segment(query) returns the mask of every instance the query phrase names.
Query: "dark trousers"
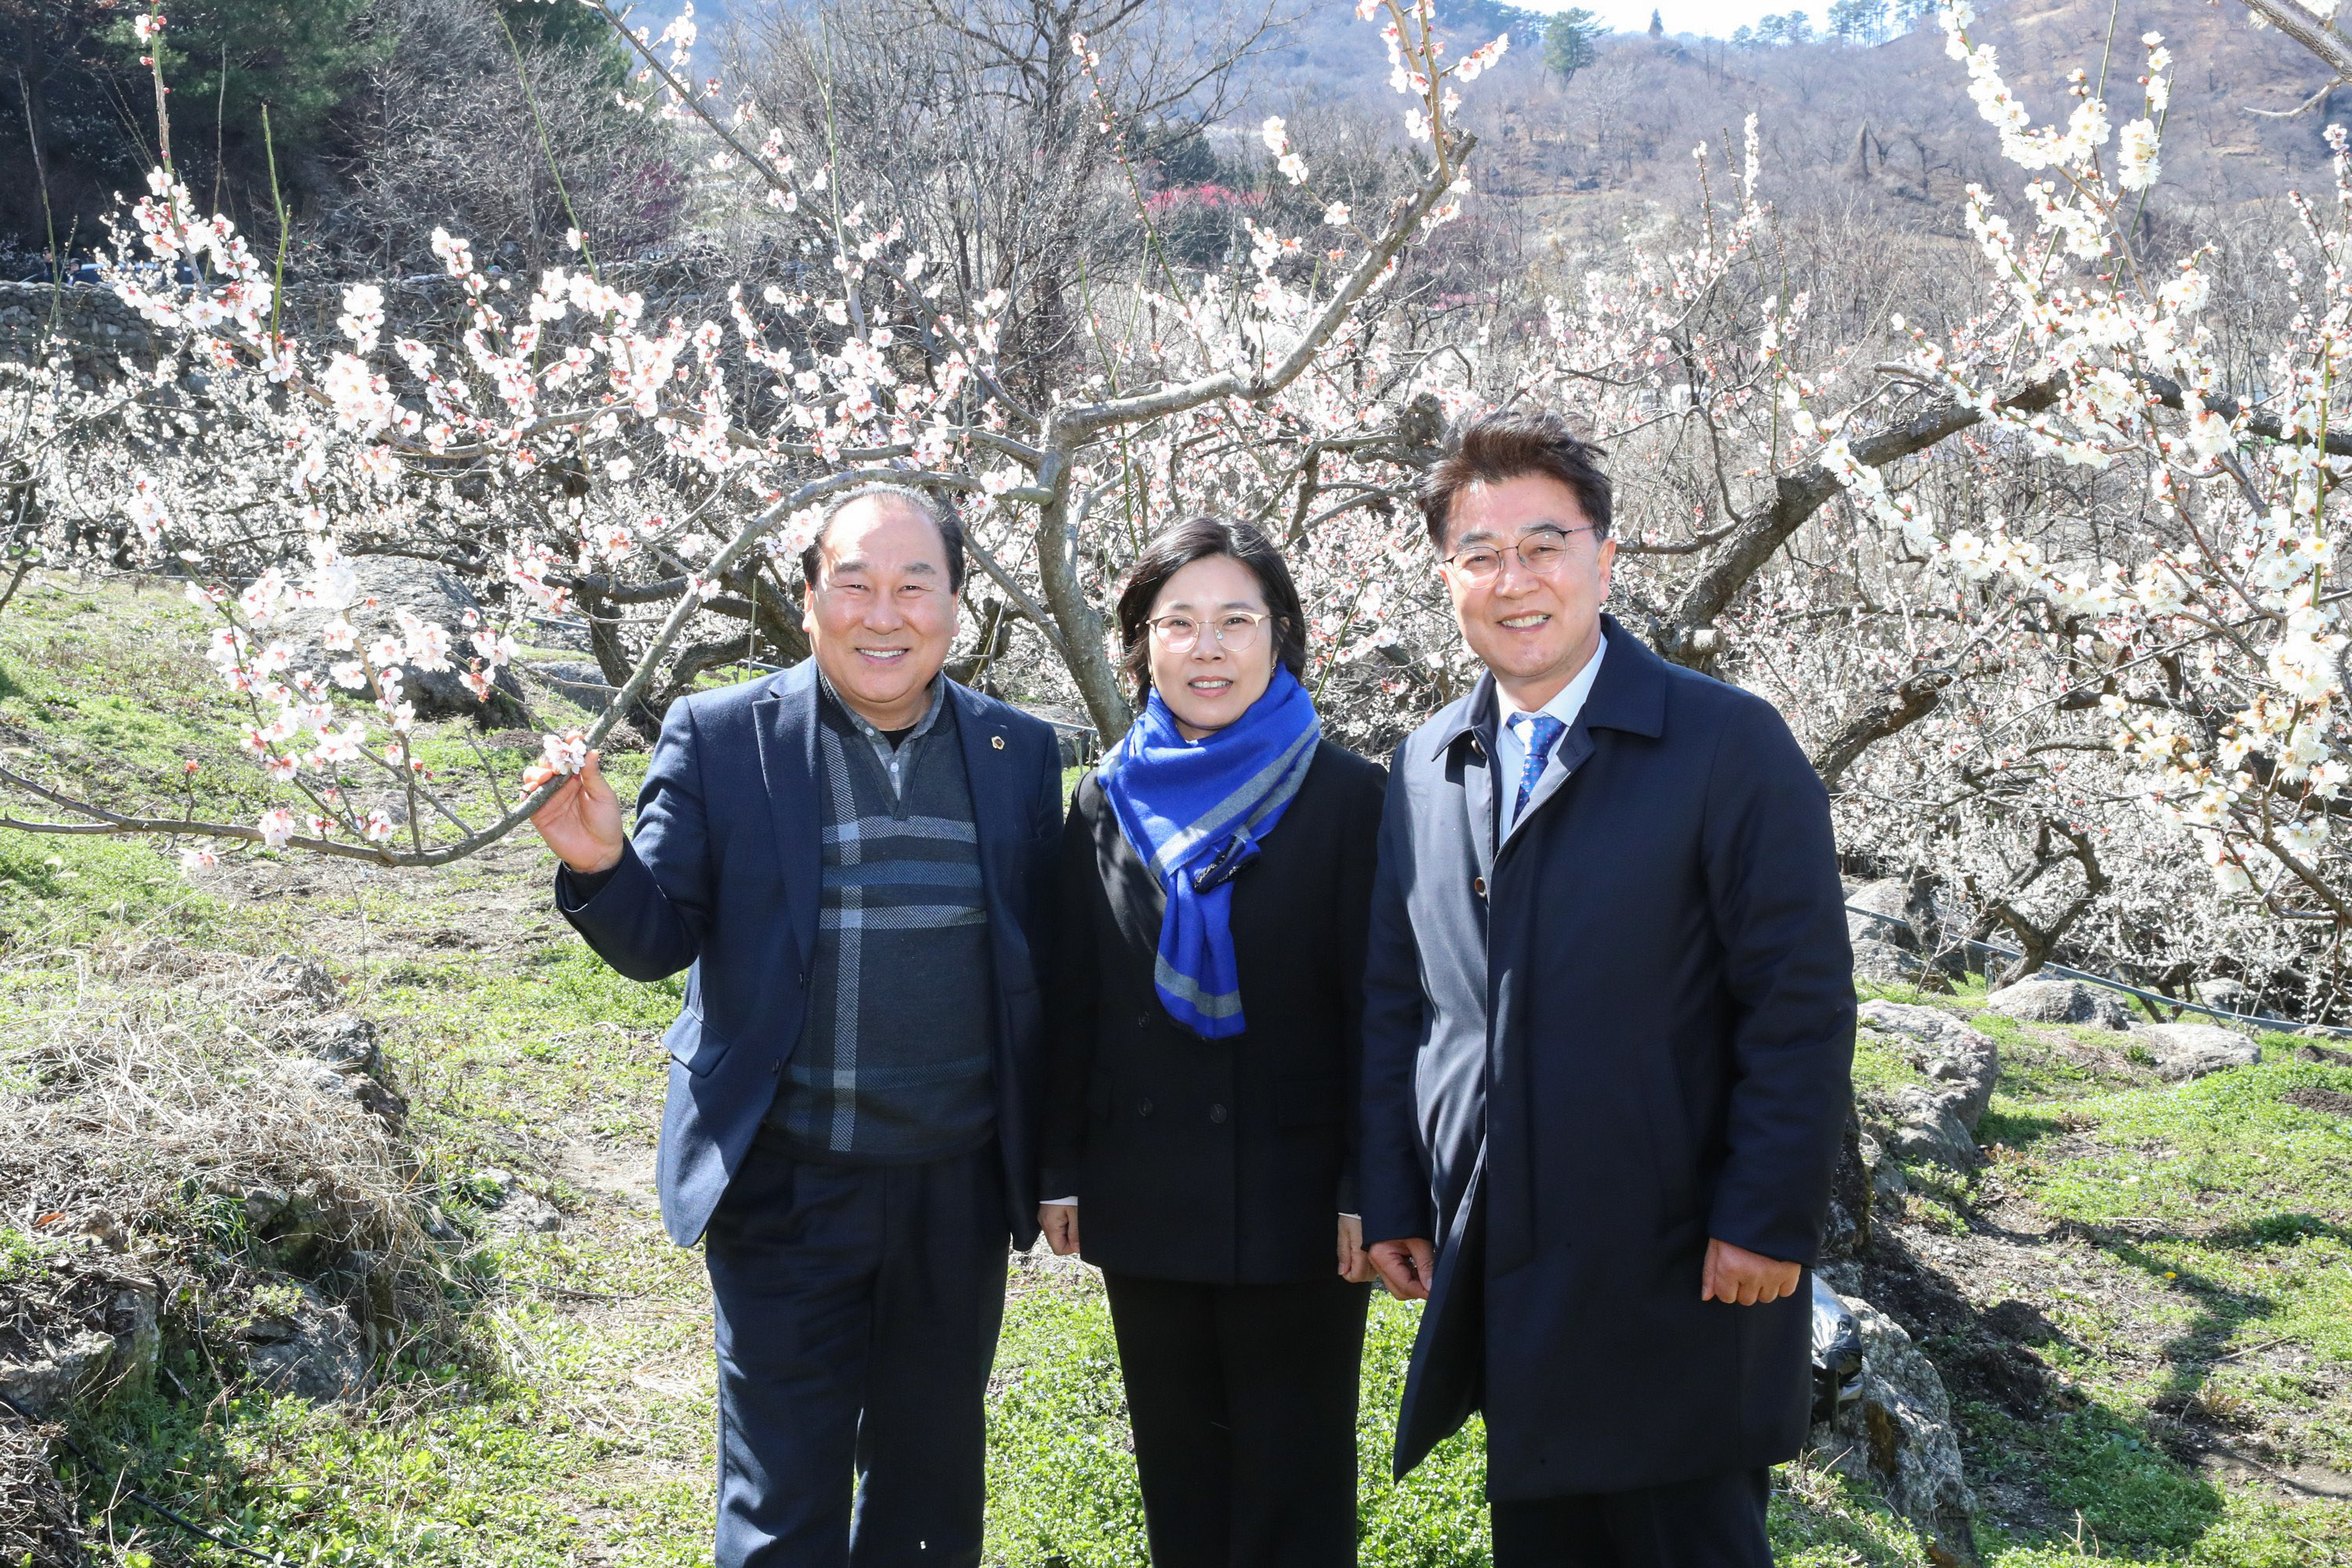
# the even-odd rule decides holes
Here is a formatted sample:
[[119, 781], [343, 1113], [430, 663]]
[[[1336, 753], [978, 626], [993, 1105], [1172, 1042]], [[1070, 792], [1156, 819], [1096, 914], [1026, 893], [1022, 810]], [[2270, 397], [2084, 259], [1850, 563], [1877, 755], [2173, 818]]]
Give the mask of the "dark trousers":
[[919, 1165], [845, 1166], [797, 1161], [763, 1128], [709, 1226], [705, 1252], [715, 1300], [719, 1417], [716, 1563], [720, 1568], [896, 1568], [901, 1564], [977, 1565], [982, 1546], [984, 1396], [1003, 1317], [1009, 1242], [997, 1149]]
[[1333, 1279], [1290, 1284], [1217, 1286], [1166, 1281], [1105, 1272], [1134, 1439], [1153, 1568], [1349, 1568], [1356, 1563], [1358, 1390], [1370, 1288]]
[[1770, 1487], [1769, 1469], [1755, 1469], [1633, 1491], [1491, 1503], [1494, 1568], [1772, 1568], [1765, 1522]]

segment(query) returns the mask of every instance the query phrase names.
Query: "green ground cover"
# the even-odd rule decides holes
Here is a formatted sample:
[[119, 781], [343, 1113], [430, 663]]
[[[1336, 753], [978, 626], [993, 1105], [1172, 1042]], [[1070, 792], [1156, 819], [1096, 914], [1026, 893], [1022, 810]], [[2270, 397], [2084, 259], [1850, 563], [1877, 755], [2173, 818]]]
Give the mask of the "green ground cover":
[[[528, 838], [435, 874], [247, 857], [190, 878], [144, 843], [0, 835], [0, 1094], [27, 1089], [51, 1031], [117, 1005], [92, 958], [160, 941], [195, 951], [318, 956], [342, 985], [341, 1005], [377, 1021], [409, 1113], [416, 1197], [448, 1221], [444, 1292], [459, 1333], [397, 1347], [365, 1400], [338, 1408], [257, 1394], [209, 1354], [184, 1302], [167, 1309], [166, 1380], [154, 1394], [80, 1415], [73, 1429], [103, 1463], [65, 1474], [106, 1561], [228, 1563], [228, 1554], [174, 1537], [119, 1499], [133, 1484], [295, 1563], [684, 1564], [706, 1560], [711, 1439], [709, 1307], [698, 1258], [662, 1237], [647, 1189], [663, 1073], [657, 1042], [679, 988], [624, 983], [590, 957], [545, 903], [547, 859]], [[1990, 1163], [1967, 1181], [1919, 1177], [1892, 1224], [1976, 1298], [2011, 1292], [2038, 1303], [2059, 1336], [2036, 1349], [2063, 1387], [2043, 1413], [2024, 1417], [1972, 1390], [1958, 1335], [1925, 1348], [1949, 1362], [1987, 1561], [2010, 1568], [2089, 1561], [2214, 1565], [2352, 1564], [2352, 1505], [2324, 1491], [2352, 1478], [2352, 1120], [2296, 1100], [2352, 1089], [2352, 1068], [2289, 1059], [2280, 1038], [2263, 1066], [2173, 1088], [2096, 1032], [2032, 1029], [1985, 1017], [2003, 1045], [2003, 1080], [1981, 1133]], [[168, 594], [31, 589], [0, 618], [0, 747], [79, 774], [172, 792], [193, 756], [203, 809], [245, 812], [257, 798], [226, 725], [234, 714], [205, 666], [170, 651], [195, 614]], [[1108, 1321], [1091, 1275], [1043, 1258], [1018, 1258], [991, 1405], [991, 1561], [1021, 1568], [1110, 1568], [1146, 1561]], [[1361, 1415], [1363, 1562], [1387, 1568], [1467, 1568], [1486, 1562], [1477, 1431], [1458, 1436], [1401, 1487], [1386, 1480], [1387, 1442], [1414, 1321], [1412, 1308], [1375, 1301]], [[1799, 1464], [1780, 1472], [1771, 1527], [1780, 1561], [1805, 1566], [1926, 1564], [1922, 1540], [1844, 1479]], [[475, 1173], [506, 1169], [563, 1214], [551, 1235], [503, 1227]], [[60, 1244], [28, 1231], [13, 1209], [0, 1223], [0, 1272], [34, 1267]], [[193, 1210], [163, 1218], [227, 1260], [262, 1245]], [[2186, 1431], [2226, 1434], [2273, 1474], [2217, 1467], [2181, 1440]], [[1857, 1076], [1882, 1090], [1909, 1080], [1899, 1056], [1867, 1047]], [[426, 751], [465, 789], [474, 749], [445, 732]], [[644, 762], [613, 759], [625, 796]]]

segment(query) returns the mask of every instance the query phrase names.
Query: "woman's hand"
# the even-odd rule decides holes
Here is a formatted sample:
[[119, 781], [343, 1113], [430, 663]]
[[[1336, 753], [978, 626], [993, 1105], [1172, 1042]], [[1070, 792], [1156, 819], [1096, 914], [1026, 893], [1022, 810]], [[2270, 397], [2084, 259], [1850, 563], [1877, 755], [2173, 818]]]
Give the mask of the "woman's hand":
[[1054, 1253], [1059, 1256], [1067, 1256], [1078, 1253], [1080, 1247], [1077, 1206], [1069, 1205], [1042, 1204], [1038, 1211], [1038, 1223]]
[[1361, 1222], [1359, 1216], [1342, 1214], [1338, 1217], [1338, 1272], [1344, 1280], [1352, 1283], [1366, 1283], [1373, 1279], [1375, 1272], [1370, 1253], [1363, 1245]]

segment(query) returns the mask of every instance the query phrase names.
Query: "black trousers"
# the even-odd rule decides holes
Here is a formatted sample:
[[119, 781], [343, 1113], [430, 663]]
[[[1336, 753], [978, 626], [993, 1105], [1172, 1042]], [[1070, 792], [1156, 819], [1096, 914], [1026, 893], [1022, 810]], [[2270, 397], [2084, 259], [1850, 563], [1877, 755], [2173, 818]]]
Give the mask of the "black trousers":
[[763, 1128], [708, 1228], [705, 1255], [715, 1297], [719, 1426], [715, 1563], [720, 1568], [893, 1568], [905, 1563], [971, 1568], [981, 1561], [984, 1504], [984, 1396], [1003, 1317], [1009, 1244], [997, 1148], [920, 1165], [845, 1166], [797, 1161]]
[[1351, 1568], [1356, 1562], [1358, 1391], [1370, 1288], [1338, 1279], [1270, 1285], [1203, 1286], [1106, 1272], [1105, 1279], [1119, 1352], [1154, 1568]]
[[1491, 1503], [1494, 1568], [1772, 1568], [1766, 1530], [1770, 1472], [1759, 1468], [1633, 1491]]

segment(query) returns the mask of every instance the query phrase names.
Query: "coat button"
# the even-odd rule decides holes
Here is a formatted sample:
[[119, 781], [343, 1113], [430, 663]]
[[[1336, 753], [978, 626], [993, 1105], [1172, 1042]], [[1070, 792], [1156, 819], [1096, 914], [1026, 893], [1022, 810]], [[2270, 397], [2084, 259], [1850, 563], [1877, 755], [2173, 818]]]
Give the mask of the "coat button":
[[1150, 1014], [1146, 1012], [1138, 1014], [1136, 1020], [1136, 1026], [1139, 1028], [1149, 1028], [1150, 1022]]
[[1148, 1117], [1151, 1115], [1153, 1110], [1153, 1102], [1150, 1097], [1146, 1096], [1139, 1099], [1137, 1105], [1137, 1112], [1139, 1117]]
[[782, 1061], [772, 1062], [770, 1069], [772, 1078], [781, 1078]]
[[1474, 878], [1473, 887], [1475, 894], [1482, 899], [1486, 897], [1487, 889], [1486, 881], [1484, 877]]
[[1227, 1117], [1226, 1108], [1221, 1104], [1213, 1104], [1210, 1110], [1209, 1116], [1212, 1122], [1221, 1124], [1226, 1121]]

